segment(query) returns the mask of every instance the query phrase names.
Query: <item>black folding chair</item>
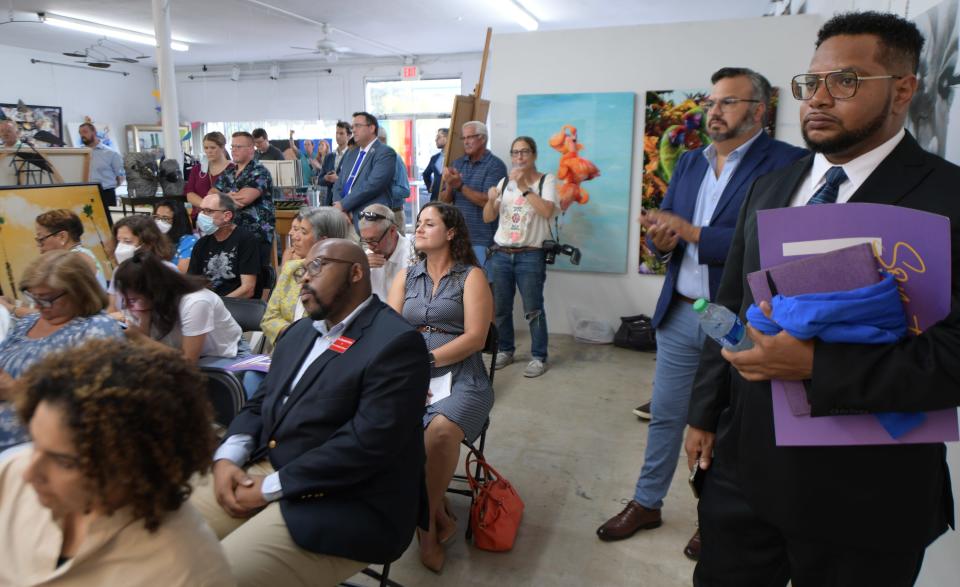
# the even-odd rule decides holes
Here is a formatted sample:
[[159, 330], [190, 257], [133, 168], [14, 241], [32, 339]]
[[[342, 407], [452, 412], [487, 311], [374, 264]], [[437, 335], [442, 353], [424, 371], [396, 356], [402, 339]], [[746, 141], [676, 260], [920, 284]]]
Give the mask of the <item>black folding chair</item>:
[[226, 429], [245, 404], [246, 396], [241, 382], [233, 372], [219, 367], [201, 365], [200, 370], [207, 378], [207, 393], [214, 410], [215, 422]]
[[266, 341], [262, 333], [261, 324], [267, 305], [263, 300], [257, 299], [224, 298], [222, 298], [227, 309], [244, 333], [252, 333], [249, 341], [252, 353], [262, 353]]
[[[370, 567], [365, 568], [362, 573], [378, 581], [380, 587], [402, 587], [404, 586], [388, 578], [391, 563], [387, 563], [383, 565], [382, 572], [379, 573]], [[349, 582], [342, 582], [339, 587], [362, 587], [361, 585]]]
[[[483, 352], [491, 355], [488, 376], [493, 387], [496, 359], [498, 351], [498, 332], [495, 325], [491, 322]], [[490, 422], [489, 416], [484, 423], [476, 446], [464, 439], [461, 444], [470, 450], [474, 450], [482, 456], [485, 445], [486, 437]], [[454, 474], [453, 480], [466, 484], [468, 488], [448, 487], [447, 492], [471, 497], [471, 510], [473, 503], [473, 493], [469, 486], [467, 475]], [[482, 481], [484, 473], [478, 462], [473, 476]], [[465, 536], [468, 541], [472, 536], [472, 530], [468, 520]]]

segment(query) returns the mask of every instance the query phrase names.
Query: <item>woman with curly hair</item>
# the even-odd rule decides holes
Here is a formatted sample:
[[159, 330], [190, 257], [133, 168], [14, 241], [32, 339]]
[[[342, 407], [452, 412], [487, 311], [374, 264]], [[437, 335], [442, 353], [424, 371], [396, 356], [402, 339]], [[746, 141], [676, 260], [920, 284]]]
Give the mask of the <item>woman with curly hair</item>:
[[490, 287], [473, 251], [463, 215], [454, 205], [438, 202], [431, 202], [422, 208], [416, 223], [415, 247], [421, 258], [419, 262], [398, 274], [390, 290], [389, 305], [422, 332], [431, 353], [432, 378], [451, 375], [451, 392], [449, 396], [427, 406], [424, 417], [426, 456], [426, 480], [430, 511], [429, 531], [420, 535], [420, 559], [427, 568], [439, 573], [444, 563], [443, 545], [456, 534], [456, 520], [445, 508], [443, 497], [459, 462], [460, 442], [465, 438], [472, 442], [478, 437], [494, 403], [492, 386], [484, 367], [481, 354], [492, 319], [493, 305]]
[[[132, 257], [138, 251], [144, 251], [156, 256], [174, 270], [179, 270], [171, 261], [174, 249], [169, 241], [160, 231], [151, 216], [137, 214], [122, 218], [115, 223], [112, 228], [111, 255], [118, 266]], [[110, 297], [109, 312], [123, 309], [122, 300], [118, 299], [115, 284], [115, 275], [107, 290]]]
[[74, 347], [92, 338], [123, 339], [122, 332], [117, 322], [104, 314], [107, 298], [84, 256], [65, 250], [56, 250], [45, 253], [30, 263], [24, 271], [20, 281], [21, 296], [39, 310], [16, 320], [12, 329], [0, 344], [0, 450], [28, 441], [28, 436], [17, 420], [8, 401], [15, 380], [32, 365], [50, 353]]
[[84, 259], [95, 273], [98, 281], [106, 289], [107, 282], [100, 262], [91, 250], [81, 245], [81, 238], [84, 232], [82, 221], [74, 212], [66, 209], [58, 209], [45, 212], [36, 217], [35, 241], [42, 254], [55, 250], [66, 250], [82, 254]]
[[152, 587], [227, 586], [235, 584], [216, 537], [187, 500], [191, 492], [190, 477], [209, 468], [215, 444], [210, 408], [200, 373], [168, 349], [145, 348], [101, 340], [46, 357], [23, 376], [17, 397], [18, 413], [31, 430], [33, 449], [20, 450], [0, 461], [0, 552], [4, 552], [4, 564], [0, 565], [0, 584], [75, 587], [115, 585]]

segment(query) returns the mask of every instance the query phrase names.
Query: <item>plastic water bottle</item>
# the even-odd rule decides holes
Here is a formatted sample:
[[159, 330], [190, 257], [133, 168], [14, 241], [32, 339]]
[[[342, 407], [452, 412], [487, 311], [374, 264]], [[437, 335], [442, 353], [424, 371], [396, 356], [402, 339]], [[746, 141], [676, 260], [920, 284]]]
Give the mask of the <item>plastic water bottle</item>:
[[708, 302], [706, 299], [700, 298], [693, 304], [693, 308], [699, 315], [700, 325], [704, 332], [724, 347], [732, 351], [740, 351], [750, 349], [753, 345], [751, 339], [747, 336], [745, 327], [736, 314], [724, 306]]

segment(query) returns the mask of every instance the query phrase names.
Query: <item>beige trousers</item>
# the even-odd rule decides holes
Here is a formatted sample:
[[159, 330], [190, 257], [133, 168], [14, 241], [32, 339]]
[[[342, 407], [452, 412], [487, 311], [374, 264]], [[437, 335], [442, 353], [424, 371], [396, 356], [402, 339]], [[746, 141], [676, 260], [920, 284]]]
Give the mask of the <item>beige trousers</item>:
[[[297, 546], [290, 536], [282, 516], [278, 502], [274, 502], [252, 517], [245, 519], [234, 518], [227, 514], [216, 501], [212, 475], [196, 478], [190, 501], [201, 514], [220, 540], [239, 587], [286, 586], [335, 586], [364, 569], [368, 564], [344, 558], [310, 552]], [[251, 475], [269, 475], [275, 471], [268, 461], [261, 461], [246, 469]]]

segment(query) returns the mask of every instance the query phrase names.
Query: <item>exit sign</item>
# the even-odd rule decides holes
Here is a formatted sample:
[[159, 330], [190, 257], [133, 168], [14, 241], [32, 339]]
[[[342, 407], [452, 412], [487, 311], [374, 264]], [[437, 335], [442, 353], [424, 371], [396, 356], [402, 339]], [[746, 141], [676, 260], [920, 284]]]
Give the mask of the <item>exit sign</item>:
[[419, 79], [419, 68], [416, 66], [404, 66], [402, 69], [402, 80], [415, 80]]

